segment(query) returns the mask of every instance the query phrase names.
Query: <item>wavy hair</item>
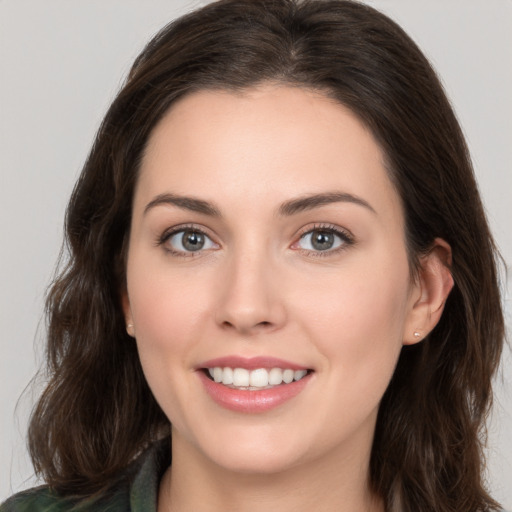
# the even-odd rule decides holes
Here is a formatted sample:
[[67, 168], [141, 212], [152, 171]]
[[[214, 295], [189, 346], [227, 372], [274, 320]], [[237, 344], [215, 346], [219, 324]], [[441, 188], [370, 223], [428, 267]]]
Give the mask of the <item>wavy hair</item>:
[[70, 200], [65, 220], [65, 247], [69, 256], [47, 294], [47, 362], [48, 384], [34, 410], [29, 429], [29, 447], [34, 466], [52, 488], [64, 495], [88, 496], [108, 487], [143, 448], [169, 432], [169, 423], [153, 397], [143, 375], [134, 341], [126, 334], [120, 299], [125, 286], [125, 256], [133, 196], [141, 158], [152, 130], [177, 99], [200, 90], [243, 90], [268, 81], [318, 90], [351, 109], [371, 131], [385, 153], [388, 173], [401, 198], [405, 215], [408, 254], [413, 277], [419, 257], [429, 250], [437, 236], [452, 245], [454, 286], [439, 324], [422, 343], [403, 348], [393, 377], [380, 406], [372, 452], [370, 472], [373, 489], [384, 498], [388, 512], [487, 511], [497, 507], [482, 485], [484, 426], [492, 395], [491, 385], [505, 338], [497, 271], [498, 255], [486, 221], [464, 137], [438, 78], [422, 52], [395, 22], [368, 6], [349, 0], [220, 0], [178, 19], [161, 30], [140, 54], [105, 117]]

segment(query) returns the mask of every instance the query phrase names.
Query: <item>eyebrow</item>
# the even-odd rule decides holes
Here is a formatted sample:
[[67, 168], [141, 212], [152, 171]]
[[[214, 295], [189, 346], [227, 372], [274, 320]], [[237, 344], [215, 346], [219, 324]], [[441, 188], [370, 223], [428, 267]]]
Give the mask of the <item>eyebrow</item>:
[[[375, 210], [368, 202], [363, 199], [351, 194], [342, 192], [327, 192], [325, 193], [315, 194], [290, 200], [283, 203], [278, 209], [278, 213], [283, 216], [291, 216], [301, 212], [309, 210], [330, 204], [342, 202], [355, 204], [363, 207], [376, 214]], [[144, 214], [155, 207], [165, 205], [173, 205], [183, 209], [218, 218], [222, 217], [219, 209], [207, 201], [188, 196], [183, 196], [167, 193], [157, 196], [147, 204], [144, 210]]]
[[376, 214], [375, 210], [368, 202], [363, 199], [351, 194], [342, 192], [328, 192], [318, 194], [310, 195], [288, 201], [282, 204], [279, 209], [279, 213], [284, 216], [289, 216], [326, 205], [340, 202], [356, 204], [363, 207]]
[[214, 217], [221, 217], [221, 214], [219, 210], [209, 202], [199, 199], [187, 196], [181, 196], [167, 193], [165, 194], [160, 194], [147, 204], [144, 210], [144, 215], [150, 210], [158, 206], [165, 205], [173, 205], [186, 210], [192, 211]]

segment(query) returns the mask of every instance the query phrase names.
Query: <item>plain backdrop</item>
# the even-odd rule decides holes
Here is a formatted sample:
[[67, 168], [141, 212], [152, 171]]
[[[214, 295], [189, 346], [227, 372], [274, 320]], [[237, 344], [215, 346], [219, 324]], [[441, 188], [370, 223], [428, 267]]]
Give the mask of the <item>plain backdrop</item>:
[[[0, 344], [0, 502], [12, 493], [36, 483], [25, 448], [26, 423], [31, 406], [40, 389], [37, 384], [26, 389], [42, 360], [42, 326], [44, 293], [53, 273], [61, 242], [63, 218], [67, 200], [101, 119], [127, 72], [131, 63], [149, 37], [170, 20], [202, 4], [195, 0], [0, 0]], [[507, 264], [512, 263], [512, 100], [512, 0], [367, 0], [401, 24], [424, 50], [440, 74], [467, 137], [490, 222]], [[496, 384], [496, 406], [489, 425], [488, 462], [489, 487], [506, 508], [512, 510], [512, 359], [507, 348], [501, 374]], [[510, 279], [505, 301], [508, 326], [511, 318]]]

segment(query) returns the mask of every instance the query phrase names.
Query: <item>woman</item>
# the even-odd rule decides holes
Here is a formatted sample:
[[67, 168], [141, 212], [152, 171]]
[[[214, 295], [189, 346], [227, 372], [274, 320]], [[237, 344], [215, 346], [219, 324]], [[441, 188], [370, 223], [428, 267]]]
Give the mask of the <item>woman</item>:
[[49, 485], [11, 498], [1, 510], [211, 510], [252, 510], [269, 504], [283, 510], [456, 511], [498, 510], [483, 486], [480, 434], [491, 396], [491, 381], [501, 354], [504, 330], [496, 272], [496, 252], [486, 222], [462, 134], [436, 76], [415, 44], [391, 21], [371, 8], [352, 2], [226, 1], [208, 6], [166, 27], [143, 51], [106, 116], [69, 204], [66, 229], [71, 258], [49, 293], [48, 363], [52, 377], [32, 417], [29, 439], [34, 465]]

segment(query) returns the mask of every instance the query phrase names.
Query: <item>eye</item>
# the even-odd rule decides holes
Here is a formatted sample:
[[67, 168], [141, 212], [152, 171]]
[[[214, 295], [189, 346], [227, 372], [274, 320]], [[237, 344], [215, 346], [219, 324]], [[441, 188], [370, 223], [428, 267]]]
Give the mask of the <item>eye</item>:
[[187, 228], [189, 229], [181, 229], [166, 235], [162, 242], [170, 252], [179, 253], [191, 253], [218, 247], [205, 233], [197, 229]]
[[300, 249], [313, 252], [325, 252], [334, 251], [345, 246], [353, 243], [352, 238], [346, 233], [331, 227], [320, 227], [308, 231], [301, 236], [295, 246]]

